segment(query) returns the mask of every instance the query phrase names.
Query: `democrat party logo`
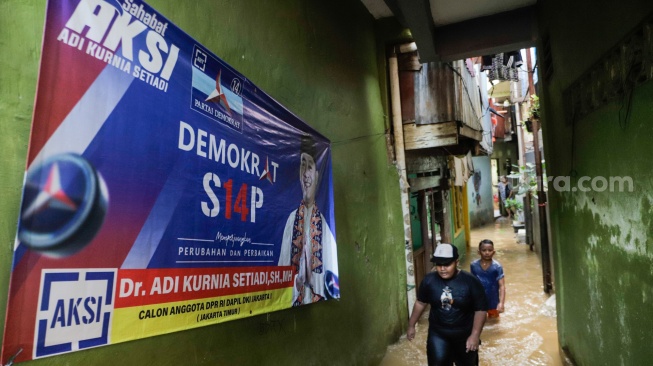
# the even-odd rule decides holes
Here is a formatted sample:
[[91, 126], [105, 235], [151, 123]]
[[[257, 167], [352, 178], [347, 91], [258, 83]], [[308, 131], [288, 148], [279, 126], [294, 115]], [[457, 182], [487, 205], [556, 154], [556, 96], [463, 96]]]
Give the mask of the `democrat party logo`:
[[192, 61], [192, 78], [191, 109], [196, 111], [216, 121], [226, 125], [242, 133], [243, 113], [243, 104], [242, 95], [243, 81], [221, 62], [200, 48], [196, 45], [193, 52]]
[[267, 180], [272, 184], [273, 184], [276, 178], [276, 169], [275, 164], [273, 161], [273, 166], [274, 170], [270, 170], [269, 157], [266, 156], [266, 160], [265, 167], [263, 170], [263, 172], [259, 178], [259, 180]]
[[111, 343], [109, 338], [112, 314], [114, 306], [114, 288], [116, 273], [116, 269], [67, 269], [65, 270], [43, 270], [41, 274], [40, 294], [35, 327], [33, 358], [38, 358], [105, 345]]
[[101, 227], [107, 209], [108, 195], [105, 183], [101, 177], [85, 158], [75, 154], [60, 154], [47, 159], [42, 163], [33, 165], [27, 172], [22, 205], [19, 221], [18, 236], [19, 241], [31, 249], [53, 257], [61, 257], [70, 255], [78, 251], [90, 242]]
[[336, 275], [331, 271], [326, 271], [325, 281], [325, 285], [327, 290], [327, 292], [330, 298], [334, 298], [339, 299], [340, 297], [339, 282], [338, 276]]

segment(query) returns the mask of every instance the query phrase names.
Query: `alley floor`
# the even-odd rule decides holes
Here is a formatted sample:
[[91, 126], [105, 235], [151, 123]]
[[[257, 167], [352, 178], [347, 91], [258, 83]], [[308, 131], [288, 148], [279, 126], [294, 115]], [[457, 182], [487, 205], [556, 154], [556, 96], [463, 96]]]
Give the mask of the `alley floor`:
[[[506, 219], [501, 219], [494, 224], [471, 230], [471, 246], [468, 257], [460, 261], [460, 268], [469, 271], [469, 262], [478, 258], [477, 245], [483, 239], [491, 239], [495, 244], [496, 253], [494, 259], [500, 262], [504, 268], [506, 288], [506, 298], [505, 311], [498, 320], [488, 320], [481, 335], [482, 344], [479, 350], [480, 366], [499, 366], [508, 365], [515, 366], [534, 365], [559, 366], [563, 365], [558, 352], [558, 346], [554, 298], [549, 298], [542, 290], [542, 278], [540, 262], [535, 252], [531, 252], [528, 245], [518, 243], [512, 227]], [[428, 325], [428, 308], [418, 323], [416, 338], [411, 342], [406, 339], [405, 332], [398, 342], [388, 347], [380, 366], [411, 366], [426, 365], [427, 361], [425, 348]]]

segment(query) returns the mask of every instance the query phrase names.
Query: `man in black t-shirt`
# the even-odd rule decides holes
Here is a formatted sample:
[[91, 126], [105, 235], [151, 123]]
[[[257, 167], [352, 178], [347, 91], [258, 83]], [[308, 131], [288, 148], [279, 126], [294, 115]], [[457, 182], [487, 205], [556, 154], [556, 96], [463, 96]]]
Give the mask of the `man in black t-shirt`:
[[457, 269], [458, 262], [458, 252], [456, 247], [450, 244], [438, 244], [431, 261], [435, 263], [437, 271], [429, 273], [421, 282], [412, 314], [410, 318], [407, 333], [408, 339], [412, 341], [415, 335], [415, 326], [427, 304], [431, 305], [429, 317], [429, 329], [427, 341], [427, 356], [429, 365], [450, 366], [455, 362], [457, 366], [473, 366], [478, 365], [478, 347], [480, 343], [480, 335], [486, 319], [487, 303], [484, 288], [476, 277], [467, 272]]

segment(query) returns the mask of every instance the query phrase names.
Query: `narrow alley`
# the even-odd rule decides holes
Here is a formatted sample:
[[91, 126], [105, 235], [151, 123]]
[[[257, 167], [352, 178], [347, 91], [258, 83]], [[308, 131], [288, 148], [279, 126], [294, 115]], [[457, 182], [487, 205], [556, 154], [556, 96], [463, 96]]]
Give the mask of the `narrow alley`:
[[[471, 247], [468, 255], [460, 261], [460, 268], [469, 271], [469, 263], [478, 257], [476, 246], [483, 238], [494, 240], [496, 251], [494, 259], [500, 262], [504, 268], [506, 281], [506, 309], [498, 321], [488, 320], [481, 335], [480, 366], [525, 365], [537, 365], [558, 366], [563, 365], [559, 355], [556, 324], [555, 301], [542, 291], [542, 281], [541, 266], [536, 253], [530, 251], [528, 245], [517, 243], [513, 229], [506, 220], [482, 227], [471, 231]], [[404, 334], [396, 344], [389, 346], [381, 366], [409, 366], [426, 365], [427, 361], [425, 348], [428, 325], [428, 311], [425, 311], [418, 324], [416, 338], [410, 343]]]
[[[452, 339], [472, 321], [473, 337], [467, 345], [482, 366], [636, 366], [653, 364], [653, 176], [650, 152], [653, 129], [653, 0], [592, 1], [588, 0], [371, 0], [337, 1], [0, 0], [0, 224], [0, 366], [123, 365], [426, 366], [429, 307], [419, 303], [411, 319], [421, 279], [433, 280], [427, 299]], [[505, 274], [505, 311], [479, 329], [483, 311], [474, 320], [464, 308], [479, 309], [482, 296], [473, 278], [451, 278], [457, 267], [468, 272], [482, 239], [491, 239]], [[442, 242], [437, 256], [441, 277], [431, 272], [433, 253]], [[485, 256], [485, 275], [497, 273]], [[528, 241], [513, 232], [528, 231]]]

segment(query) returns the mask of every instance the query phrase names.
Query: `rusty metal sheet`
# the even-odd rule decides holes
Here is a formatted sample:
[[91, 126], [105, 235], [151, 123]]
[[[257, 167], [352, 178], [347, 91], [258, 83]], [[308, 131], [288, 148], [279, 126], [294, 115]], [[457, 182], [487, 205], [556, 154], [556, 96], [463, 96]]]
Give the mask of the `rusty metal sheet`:
[[446, 64], [437, 62], [423, 64], [423, 66], [419, 73], [415, 73], [415, 120], [417, 124], [428, 124], [455, 121], [456, 92], [454, 74], [452, 70]]

